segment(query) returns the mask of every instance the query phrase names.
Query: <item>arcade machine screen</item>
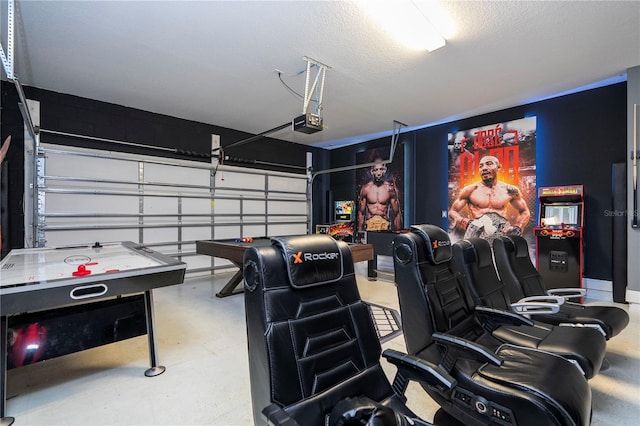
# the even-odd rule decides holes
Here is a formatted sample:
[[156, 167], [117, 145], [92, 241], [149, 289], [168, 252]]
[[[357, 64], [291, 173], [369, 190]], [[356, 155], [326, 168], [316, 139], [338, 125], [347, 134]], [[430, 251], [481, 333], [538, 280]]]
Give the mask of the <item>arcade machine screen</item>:
[[581, 223], [579, 216], [579, 205], [545, 205], [543, 221], [544, 221], [544, 226], [558, 226], [562, 225], [577, 226]]
[[342, 201], [335, 201], [335, 221], [338, 222], [352, 221], [355, 208], [355, 200], [344, 200]]

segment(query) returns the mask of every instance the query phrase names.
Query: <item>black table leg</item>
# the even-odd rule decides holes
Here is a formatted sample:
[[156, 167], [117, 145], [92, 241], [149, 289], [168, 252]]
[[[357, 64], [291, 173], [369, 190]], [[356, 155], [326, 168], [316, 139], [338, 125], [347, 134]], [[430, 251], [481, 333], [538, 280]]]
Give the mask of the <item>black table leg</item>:
[[373, 281], [377, 280], [377, 255], [374, 253], [373, 259], [368, 261], [367, 262], [367, 273], [368, 279], [369, 281]]
[[243, 279], [243, 266], [234, 262], [232, 262], [235, 266], [239, 268], [239, 269], [227, 283], [220, 292], [216, 293], [216, 297], [222, 298], [230, 296], [236, 294], [242, 293], [243, 289], [241, 288], [235, 291], [238, 286], [242, 283]]
[[155, 333], [152, 290], [146, 290], [144, 294], [145, 310], [147, 329], [149, 349], [151, 367], [145, 371], [145, 376], [150, 377], [156, 376], [162, 374], [166, 369], [165, 367], [160, 365], [158, 360]]

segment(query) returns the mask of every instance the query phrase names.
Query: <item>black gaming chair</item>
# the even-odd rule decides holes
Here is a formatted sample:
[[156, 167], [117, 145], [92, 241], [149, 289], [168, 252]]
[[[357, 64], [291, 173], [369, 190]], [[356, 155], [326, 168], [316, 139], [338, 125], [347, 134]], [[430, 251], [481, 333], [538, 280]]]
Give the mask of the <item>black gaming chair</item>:
[[585, 426], [590, 423], [591, 403], [591, 390], [584, 376], [569, 360], [551, 353], [509, 344], [500, 344], [488, 329], [511, 320], [512, 313], [495, 313], [490, 309], [475, 306], [463, 283], [451, 265], [452, 249], [449, 237], [441, 228], [430, 225], [411, 226], [411, 232], [398, 235], [393, 242], [395, 277], [399, 299], [405, 340], [409, 354], [439, 365], [457, 381], [451, 390], [423, 386], [426, 391], [445, 410], [468, 425], [515, 425], [519, 426], [578, 425]]
[[[454, 269], [459, 272], [477, 305], [504, 311], [519, 311], [517, 315], [528, 321], [527, 325], [498, 327], [492, 332], [493, 336], [504, 342], [551, 352], [562, 356], [576, 363], [583, 371], [587, 379], [591, 378], [599, 372], [606, 352], [606, 338], [595, 329], [562, 327], [544, 323], [535, 320], [537, 312], [553, 312], [558, 310], [558, 303], [532, 303], [512, 304], [507, 287], [498, 277], [494, 264], [490, 243], [486, 240], [478, 238], [457, 241], [452, 248]], [[525, 318], [524, 315], [531, 316], [532, 319]]]
[[[273, 238], [271, 246], [248, 249], [244, 257], [245, 298], [251, 389], [255, 425], [317, 426], [334, 425], [409, 425], [424, 426], [430, 424], [416, 417], [405, 405], [403, 395], [409, 380], [424, 381], [425, 385], [448, 391], [456, 382], [436, 366], [393, 350], [386, 350], [383, 356], [398, 367], [398, 374], [392, 388], [379, 362], [381, 348], [370, 313], [369, 306], [360, 300], [355, 277], [352, 256], [347, 244], [325, 235], [306, 235], [297, 237]], [[438, 425], [462, 425], [440, 409], [434, 420]]]
[[504, 236], [494, 240], [493, 245], [495, 264], [501, 279], [508, 288], [512, 303], [523, 297], [530, 297], [550, 295], [558, 295], [562, 297], [564, 303], [560, 304], [558, 313], [553, 313], [537, 315], [536, 319], [543, 322], [558, 325], [573, 325], [591, 327], [600, 331], [607, 340], [621, 332], [629, 324], [629, 315], [625, 310], [615, 306], [583, 305], [569, 300], [586, 295], [584, 289], [572, 288], [546, 289], [543, 279], [531, 261], [529, 254], [527, 241], [523, 237], [517, 236]]

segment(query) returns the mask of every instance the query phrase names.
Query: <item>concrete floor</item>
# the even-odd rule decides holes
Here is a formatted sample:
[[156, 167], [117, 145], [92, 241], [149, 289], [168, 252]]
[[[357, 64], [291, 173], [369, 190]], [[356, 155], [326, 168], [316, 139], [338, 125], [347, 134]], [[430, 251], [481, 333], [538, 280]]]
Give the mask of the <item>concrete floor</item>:
[[[149, 361], [146, 335], [8, 371], [7, 414], [16, 418], [15, 425], [252, 425], [243, 298], [239, 295], [221, 299], [214, 297], [230, 277], [229, 273], [212, 277], [187, 278], [183, 284], [154, 290], [156, 329], [160, 363], [168, 368], [163, 374], [151, 378], [143, 376]], [[640, 418], [640, 305], [628, 305], [632, 323], [621, 333], [609, 341], [607, 355], [612, 367], [590, 380], [593, 392], [593, 426], [637, 425]], [[365, 278], [366, 271], [359, 265], [359, 287], [364, 300], [398, 310], [395, 287], [392, 282], [381, 280], [372, 283]], [[429, 421], [437, 407], [418, 385], [411, 384], [408, 390], [408, 406]], [[383, 344], [383, 349], [388, 348], [404, 351], [404, 342], [401, 335]], [[385, 363], [386, 371], [392, 379], [395, 369]]]

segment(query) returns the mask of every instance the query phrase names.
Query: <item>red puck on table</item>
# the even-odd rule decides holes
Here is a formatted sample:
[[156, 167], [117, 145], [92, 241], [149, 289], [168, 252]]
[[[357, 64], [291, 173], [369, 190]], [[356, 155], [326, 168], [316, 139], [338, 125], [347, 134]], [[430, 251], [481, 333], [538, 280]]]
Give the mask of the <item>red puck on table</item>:
[[75, 276], [85, 276], [90, 274], [92, 272], [91, 271], [86, 269], [86, 266], [82, 264], [83, 265], [79, 265], [76, 271], [72, 272], [72, 275]]

